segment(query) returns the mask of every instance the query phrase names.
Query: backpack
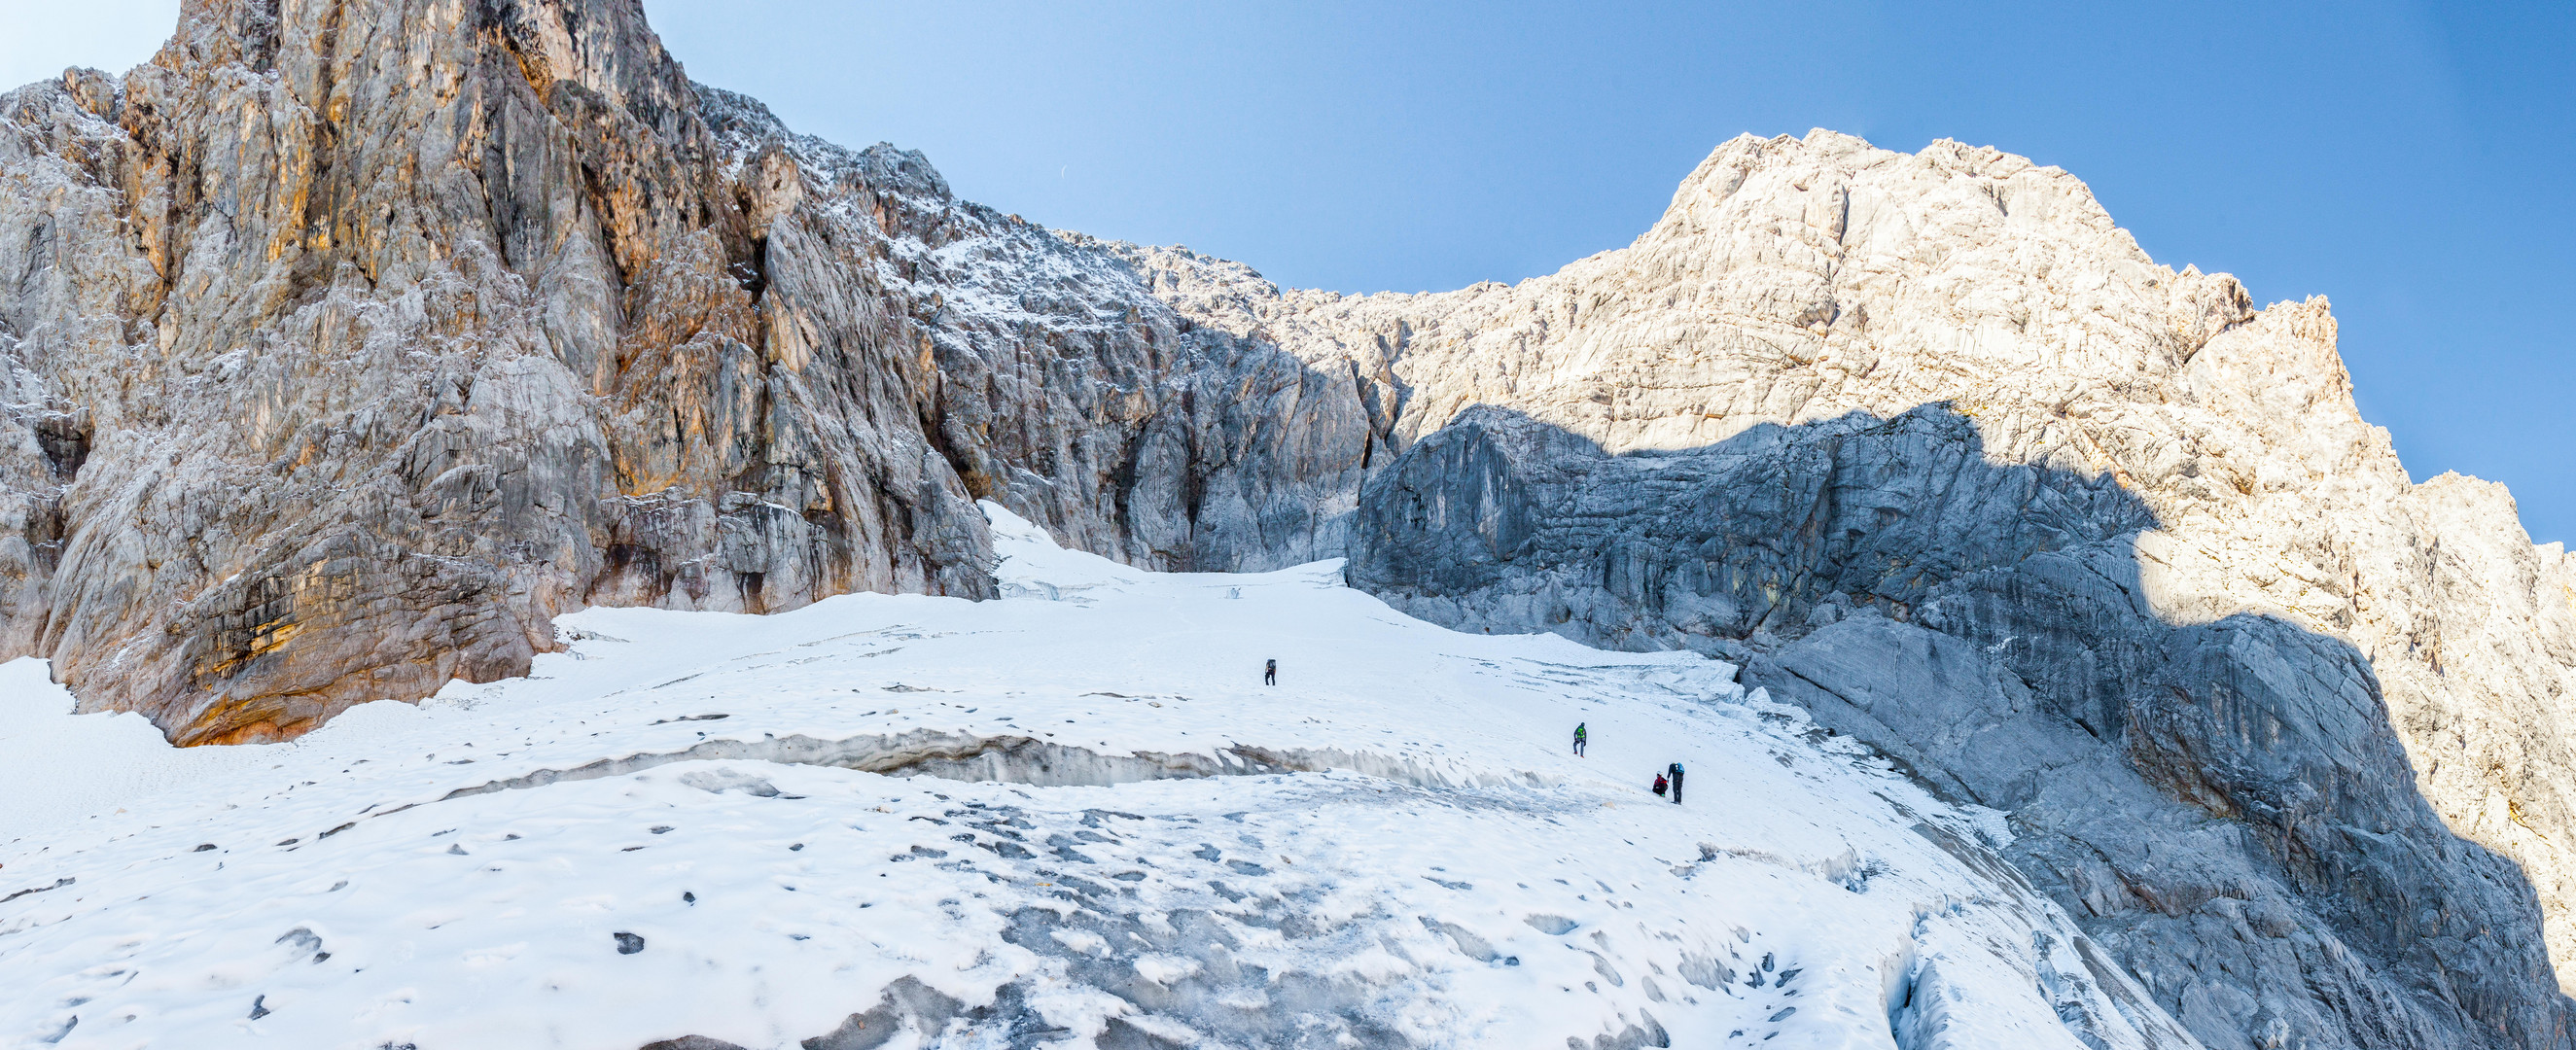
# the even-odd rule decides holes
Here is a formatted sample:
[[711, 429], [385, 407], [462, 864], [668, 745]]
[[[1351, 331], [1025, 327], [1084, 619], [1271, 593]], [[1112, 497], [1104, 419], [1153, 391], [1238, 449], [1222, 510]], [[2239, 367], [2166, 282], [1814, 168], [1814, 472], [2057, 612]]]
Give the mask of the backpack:
[[1667, 791], [1668, 787], [1668, 783], [1664, 775], [1658, 774], [1654, 780], [1652, 789], [1655, 794], [1659, 796], [1664, 795]]

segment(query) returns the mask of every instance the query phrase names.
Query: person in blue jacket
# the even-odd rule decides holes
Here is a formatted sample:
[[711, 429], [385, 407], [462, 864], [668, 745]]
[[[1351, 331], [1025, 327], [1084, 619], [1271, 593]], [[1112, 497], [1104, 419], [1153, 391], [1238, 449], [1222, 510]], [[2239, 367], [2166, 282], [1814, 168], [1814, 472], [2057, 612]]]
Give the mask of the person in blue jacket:
[[1667, 774], [1670, 781], [1670, 798], [1671, 802], [1678, 805], [1682, 800], [1682, 788], [1684, 769], [1681, 763], [1675, 762], [1668, 767]]

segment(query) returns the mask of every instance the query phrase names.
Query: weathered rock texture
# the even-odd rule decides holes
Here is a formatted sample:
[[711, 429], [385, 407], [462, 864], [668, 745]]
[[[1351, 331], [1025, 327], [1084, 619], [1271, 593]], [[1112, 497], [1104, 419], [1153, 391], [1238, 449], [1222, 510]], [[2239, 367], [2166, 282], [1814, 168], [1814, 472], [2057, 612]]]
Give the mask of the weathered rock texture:
[[990, 593], [980, 497], [996, 499], [1081, 547], [1152, 568], [1260, 568], [1349, 552], [1353, 582], [1439, 621], [1725, 653], [1828, 726], [1872, 740], [1938, 789], [2012, 812], [2023, 870], [2077, 913], [2197, 1036], [2213, 1047], [2570, 1046], [2569, 1007], [2551, 974], [2576, 960], [2575, 562], [2523, 535], [2501, 488], [2450, 476], [2415, 486], [2352, 404], [2323, 301], [2256, 308], [2233, 278], [2156, 267], [2067, 173], [1948, 142], [1905, 156], [1826, 132], [1721, 146], [1638, 243], [1530, 281], [1417, 296], [1283, 292], [1236, 263], [1056, 233], [957, 199], [918, 155], [792, 136], [753, 101], [689, 83], [628, 0], [191, 0], [169, 46], [122, 78], [83, 69], [0, 96], [0, 653], [46, 655], [92, 708], [141, 710], [182, 743], [289, 737], [353, 703], [523, 671], [557, 612], [596, 602], [765, 612], [856, 589]]
[[83, 70], [0, 97], [0, 354], [10, 367], [0, 463], [5, 650], [46, 655], [91, 705], [142, 710], [181, 743], [292, 736], [351, 703], [521, 672], [551, 642], [550, 616], [590, 602], [765, 612], [860, 588], [985, 595], [988, 539], [972, 499], [995, 497], [1087, 549], [1157, 568], [1267, 566], [1338, 553], [1365, 448], [1357, 390], [1265, 345], [1187, 327], [1107, 252], [957, 199], [920, 157], [883, 146], [857, 153], [789, 134], [756, 103], [687, 82], [628, 1], [196, 0], [159, 56], [121, 79]]
[[1418, 296], [1281, 292], [1241, 267], [1170, 250], [1131, 253], [1184, 313], [1368, 378], [1382, 443], [1401, 454], [1370, 477], [1357, 510], [1350, 578], [1412, 612], [1453, 624], [1552, 630], [1607, 646], [1689, 646], [1748, 661], [1751, 678], [1908, 761], [1930, 783], [2014, 813], [2022, 860], [2212, 1046], [2568, 1046], [2568, 1007], [2551, 976], [2576, 950], [2568, 728], [2576, 725], [2576, 565], [2558, 548], [2531, 545], [2501, 488], [2452, 476], [2410, 485], [2383, 433], [2358, 418], [2322, 300], [2256, 309], [2232, 278], [2156, 267], [2066, 172], [1947, 142], [1909, 156], [1821, 133], [1725, 144], [1682, 187], [1664, 218], [1634, 244], [1530, 281]]

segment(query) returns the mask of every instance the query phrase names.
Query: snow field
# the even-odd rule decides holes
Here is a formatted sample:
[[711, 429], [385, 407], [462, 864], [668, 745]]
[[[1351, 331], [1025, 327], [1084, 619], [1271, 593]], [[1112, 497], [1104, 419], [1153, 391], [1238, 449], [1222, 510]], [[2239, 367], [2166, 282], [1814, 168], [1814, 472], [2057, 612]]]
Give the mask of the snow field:
[[[558, 621], [569, 650], [540, 657], [527, 679], [450, 688], [423, 705], [366, 704], [293, 744], [173, 751], [134, 716], [78, 715], [32, 660], [0, 669], [0, 897], [1, 1047], [639, 1047], [692, 1034], [741, 1046], [1634, 1046], [1895, 1047], [2146, 1045], [2123, 1012], [2127, 981], [1991, 854], [1999, 817], [1945, 805], [1694, 655], [1601, 653], [1552, 636], [1470, 636], [1412, 621], [1341, 585], [1335, 562], [1257, 575], [1153, 575], [1052, 546], [1041, 531], [988, 504], [1002, 554], [1002, 601], [855, 594], [773, 617], [596, 608]], [[1658, 801], [1644, 786], [1667, 761], [1688, 767], [1686, 805]], [[1575, 722], [1590, 725], [1590, 757], [1568, 753]]]

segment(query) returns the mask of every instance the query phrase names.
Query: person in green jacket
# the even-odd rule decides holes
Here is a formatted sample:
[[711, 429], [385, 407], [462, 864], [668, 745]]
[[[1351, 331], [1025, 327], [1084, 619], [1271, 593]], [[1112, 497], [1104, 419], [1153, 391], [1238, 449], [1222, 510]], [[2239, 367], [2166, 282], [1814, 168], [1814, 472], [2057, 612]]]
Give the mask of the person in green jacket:
[[1573, 753], [1579, 757], [1584, 755], [1588, 740], [1588, 732], [1585, 724], [1579, 722], [1573, 734]]

